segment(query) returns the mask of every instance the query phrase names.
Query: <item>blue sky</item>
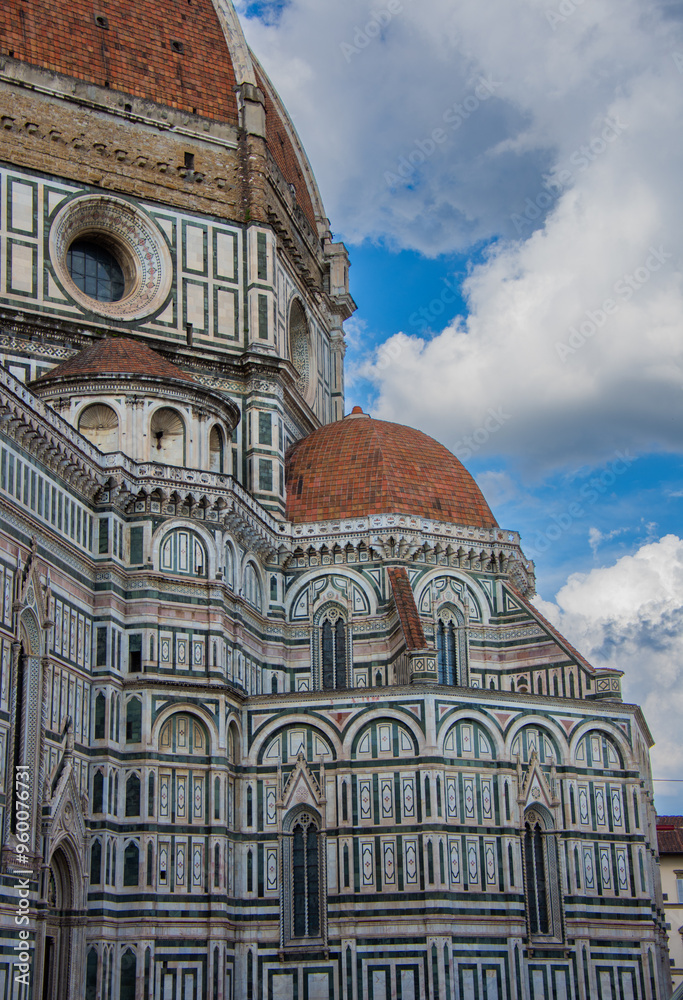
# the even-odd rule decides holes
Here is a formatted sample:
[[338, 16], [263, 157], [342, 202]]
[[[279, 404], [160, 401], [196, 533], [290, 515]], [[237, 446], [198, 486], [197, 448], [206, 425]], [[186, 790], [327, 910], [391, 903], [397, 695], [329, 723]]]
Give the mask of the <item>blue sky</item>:
[[351, 290], [360, 308], [347, 325], [347, 407], [359, 404], [374, 416], [417, 426], [450, 447], [477, 478], [501, 525], [521, 531], [525, 553], [536, 562], [539, 606], [593, 662], [623, 669], [625, 697], [642, 705], [656, 740], [653, 765], [660, 812], [683, 812], [683, 532], [681, 521], [683, 497], [683, 200], [679, 191], [683, 160], [683, 17], [679, 6], [650, 0], [486, 0], [379, 0], [293, 0], [237, 4], [250, 42], [287, 105], [312, 162], [335, 237], [345, 240], [351, 256]]

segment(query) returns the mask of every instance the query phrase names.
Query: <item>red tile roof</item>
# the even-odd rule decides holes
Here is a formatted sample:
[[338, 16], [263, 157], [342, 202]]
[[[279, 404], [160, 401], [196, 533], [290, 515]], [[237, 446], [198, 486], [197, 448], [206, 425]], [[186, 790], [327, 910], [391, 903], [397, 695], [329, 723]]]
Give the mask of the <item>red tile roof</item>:
[[274, 101], [269, 80], [257, 70], [256, 74], [259, 85], [264, 94], [266, 115], [266, 142], [285, 180], [293, 189], [297, 201], [314, 232], [317, 232], [316, 218], [309, 190], [293, 145]]
[[288, 452], [286, 462], [287, 518], [295, 522], [317, 521], [384, 513], [406, 514], [477, 527], [496, 527], [497, 523], [475, 481], [456, 457], [443, 446], [422, 432], [406, 426], [372, 419], [368, 415], [355, 413], [342, 420], [326, 425], [293, 445]]
[[388, 572], [395, 604], [399, 617], [407, 649], [412, 650], [426, 649], [427, 644], [426, 639], [415, 601], [409, 578], [405, 567], [389, 567]]
[[661, 854], [683, 854], [683, 816], [658, 816], [656, 824], [659, 852]]
[[33, 385], [38, 387], [56, 380], [84, 377], [89, 378], [100, 375], [116, 375], [149, 376], [193, 382], [193, 377], [162, 357], [144, 344], [127, 338], [103, 338], [54, 368], [36, 380]]
[[[0, 6], [0, 53], [48, 70], [131, 95], [228, 123], [237, 124], [238, 116], [233, 65], [212, 0], [164, 0], [163, 4], [149, 0], [78, 0], [4, 0]], [[104, 16], [108, 27], [99, 27], [95, 15]], [[173, 50], [172, 41], [182, 44], [182, 54]]]

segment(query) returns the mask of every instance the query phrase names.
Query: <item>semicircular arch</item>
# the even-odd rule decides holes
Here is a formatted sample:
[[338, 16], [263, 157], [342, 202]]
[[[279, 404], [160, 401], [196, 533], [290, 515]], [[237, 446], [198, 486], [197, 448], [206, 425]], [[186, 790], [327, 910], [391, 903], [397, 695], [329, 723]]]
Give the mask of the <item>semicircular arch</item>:
[[[416, 604], [420, 613], [425, 613], [423, 602], [427, 592], [438, 580], [455, 581], [456, 587], [450, 590], [454, 595], [456, 607], [458, 603], [463, 604], [465, 596], [475, 603], [475, 616], [470, 616], [470, 620], [475, 621], [479, 624], [487, 624], [491, 616], [491, 599], [477, 581], [455, 570], [442, 566], [426, 572], [418, 581], [415, 596]], [[448, 594], [448, 589], [444, 586], [444, 596]]]
[[[499, 759], [504, 756], [505, 748], [505, 739], [498, 726], [484, 713], [465, 708], [458, 711], [448, 716], [440, 738], [440, 747], [444, 756], [461, 756], [448, 750], [447, 746], [457, 727], [470, 723], [478, 728], [479, 732], [472, 734], [473, 742], [473, 753], [466, 755], [477, 757], [476, 749], [479, 744], [478, 736], [480, 732], [489, 741], [491, 748], [491, 759]], [[453, 748], [457, 750], [457, 745]]]
[[[264, 764], [264, 756], [274, 741], [288, 732], [304, 732], [319, 736], [331, 750], [331, 759], [336, 760], [340, 758], [342, 748], [338, 733], [334, 727], [317, 717], [308, 716], [306, 722], [302, 721], [301, 715], [291, 713], [285, 716], [281, 716], [269, 723], [255, 737], [249, 752], [246, 764]], [[296, 759], [296, 752], [290, 752], [290, 745], [287, 749], [288, 763], [292, 762], [291, 758]], [[307, 761], [312, 762], [309, 757], [306, 752]], [[314, 747], [312, 751], [315, 757]]]
[[176, 703], [161, 710], [152, 723], [151, 732], [152, 745], [157, 746], [164, 724], [175, 716], [188, 716], [203, 726], [207, 737], [207, 746], [206, 755], [211, 756], [219, 745], [219, 735], [217, 722], [214, 716], [207, 710], [197, 705], [184, 705], [180, 703]]
[[545, 716], [523, 715], [512, 724], [505, 738], [505, 755], [506, 759], [512, 760], [513, 754], [512, 748], [518, 735], [525, 730], [535, 730], [546, 736], [550, 736], [557, 757], [556, 764], [566, 764], [569, 759], [569, 748], [566, 735], [555, 722]]
[[[576, 755], [581, 741], [592, 733], [597, 733], [608, 738], [614, 745], [620, 757], [619, 768], [629, 770], [638, 768], [638, 763], [624, 733], [618, 727], [603, 719], [595, 719], [581, 724], [571, 735], [569, 746], [569, 760], [572, 765], [578, 764]], [[604, 769], [610, 769], [610, 765], [601, 763], [600, 767]]]

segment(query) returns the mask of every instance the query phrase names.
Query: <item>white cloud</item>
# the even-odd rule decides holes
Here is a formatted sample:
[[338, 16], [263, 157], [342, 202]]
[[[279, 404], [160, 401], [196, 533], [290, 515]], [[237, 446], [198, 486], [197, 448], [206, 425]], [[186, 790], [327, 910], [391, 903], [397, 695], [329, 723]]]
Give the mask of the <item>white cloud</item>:
[[[622, 685], [624, 700], [641, 705], [656, 743], [652, 753], [654, 777], [683, 779], [683, 746], [681, 742], [681, 719], [683, 715], [683, 539], [669, 534], [656, 542], [644, 545], [633, 554], [620, 558], [614, 565], [571, 576], [552, 602], [536, 599], [535, 604], [586, 657], [595, 666], [608, 666], [625, 671]], [[683, 786], [670, 785], [669, 792], [680, 796]], [[664, 785], [656, 784], [655, 788], [661, 795], [665, 790]]]
[[[349, 239], [380, 238], [430, 254], [460, 249], [498, 237], [484, 262], [472, 268], [466, 284], [469, 316], [433, 336], [395, 335], [389, 343], [393, 363], [365, 366], [379, 393], [375, 415], [419, 426], [453, 448], [461, 436], [481, 425], [490, 407], [502, 406], [512, 416], [481, 452], [505, 453], [543, 471], [562, 463], [603, 461], [619, 448], [679, 450], [683, 361], [681, 273], [683, 226], [680, 178], [683, 165], [683, 31], [680, 21], [647, 0], [592, 0], [558, 21], [558, 5], [548, 0], [422, 0], [400, 0], [401, 10], [370, 39], [368, 26], [386, 6], [367, 0], [322, 4], [317, 0], [291, 0], [275, 26], [249, 20], [246, 31], [288, 105], [314, 164], [333, 227]], [[417, 166], [400, 184], [384, 180], [412, 157]], [[438, 314], [427, 300], [422, 307], [438, 329]], [[367, 37], [357, 54], [341, 48]], [[584, 341], [570, 329], [596, 332]], [[472, 108], [467, 119], [455, 108], [458, 104]], [[444, 131], [444, 142], [433, 141], [434, 128]]]

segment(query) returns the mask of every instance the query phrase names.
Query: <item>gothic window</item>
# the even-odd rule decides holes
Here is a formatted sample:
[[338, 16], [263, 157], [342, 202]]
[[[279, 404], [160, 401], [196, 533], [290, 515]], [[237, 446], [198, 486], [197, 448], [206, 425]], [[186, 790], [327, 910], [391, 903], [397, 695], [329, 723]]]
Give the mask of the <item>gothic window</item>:
[[253, 563], [248, 563], [244, 572], [244, 584], [243, 593], [246, 600], [250, 605], [260, 611], [262, 606], [261, 588], [259, 578]]
[[556, 840], [549, 819], [536, 807], [526, 813], [524, 831], [524, 865], [527, 902], [527, 913], [529, 933], [532, 937], [541, 936], [552, 937], [556, 939], [561, 938], [560, 906], [557, 848]]
[[452, 622], [446, 623], [439, 621], [437, 629], [438, 680], [440, 684], [455, 685], [457, 673], [456, 640], [454, 627]]
[[102, 856], [102, 845], [100, 840], [95, 840], [92, 845], [91, 852], [90, 883], [97, 886], [101, 882]]
[[135, 1000], [136, 990], [137, 964], [134, 952], [129, 948], [123, 955], [121, 959], [120, 991], [119, 1000]]
[[93, 813], [99, 813], [103, 812], [104, 776], [102, 770], [95, 771], [93, 782]]
[[138, 886], [139, 878], [139, 849], [137, 844], [132, 841], [126, 847], [124, 853], [124, 861], [123, 884], [125, 887], [134, 886]]
[[208, 561], [205, 546], [198, 536], [194, 532], [183, 530], [176, 530], [169, 533], [161, 543], [160, 552], [160, 568], [162, 572], [195, 577], [206, 577]]
[[140, 780], [139, 776], [135, 774], [131, 774], [126, 781], [126, 791], [125, 816], [140, 816]]
[[439, 684], [454, 686], [466, 683], [466, 643], [465, 620], [461, 612], [453, 607], [448, 606], [439, 611], [436, 626], [436, 637], [438, 676]]
[[321, 850], [319, 825], [317, 819], [309, 811], [300, 811], [292, 823], [289, 841], [290, 852], [289, 875], [290, 896], [289, 903], [289, 937], [293, 940], [310, 938], [319, 939], [321, 935]]
[[106, 705], [104, 693], [99, 692], [95, 700], [95, 711], [94, 734], [94, 739], [105, 739], [105, 707]]
[[319, 669], [320, 687], [324, 690], [339, 690], [346, 689], [349, 685], [349, 681], [347, 665], [347, 642], [346, 625], [339, 611], [332, 607], [324, 615], [319, 624]]
[[97, 994], [97, 979], [98, 957], [96, 948], [92, 947], [88, 953], [86, 968], [86, 979], [85, 1000], [96, 1000]]

